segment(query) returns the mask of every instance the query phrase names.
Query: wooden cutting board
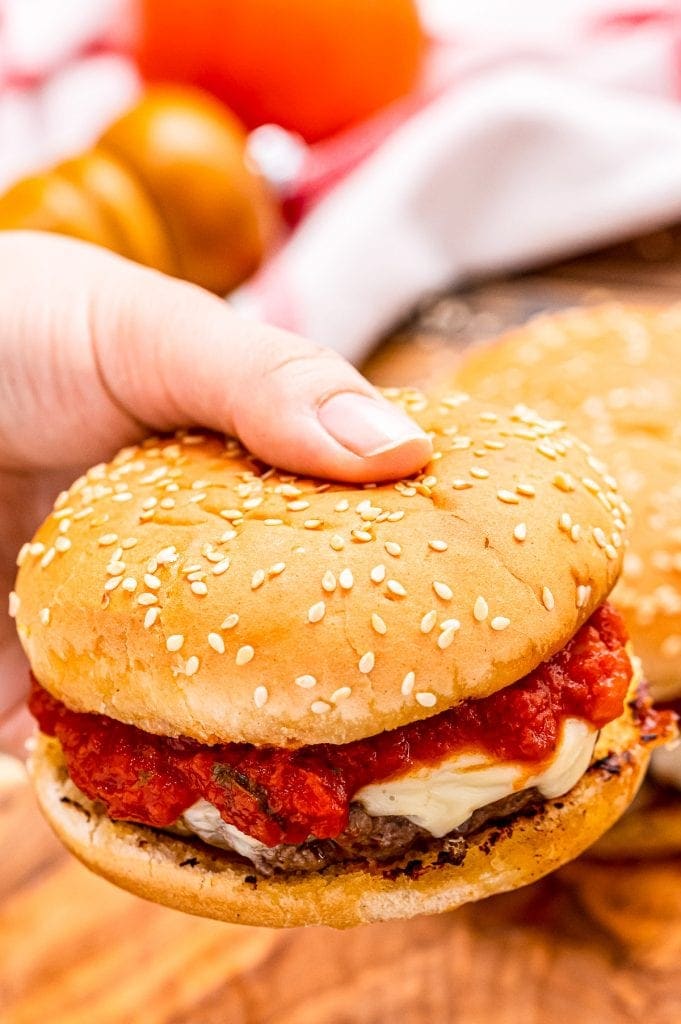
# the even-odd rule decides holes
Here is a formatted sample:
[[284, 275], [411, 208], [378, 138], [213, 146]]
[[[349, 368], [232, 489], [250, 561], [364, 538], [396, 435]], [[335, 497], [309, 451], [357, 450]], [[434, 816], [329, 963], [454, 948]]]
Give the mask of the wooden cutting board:
[[[94, 877], [63, 851], [40, 818], [19, 763], [0, 759], [0, 1024], [352, 1024], [562, 1024], [574, 1020], [586, 1024], [681, 1024], [681, 861], [610, 867], [583, 861], [530, 888], [438, 917], [362, 927], [345, 933], [319, 929], [280, 932], [218, 924], [147, 904]], [[428, 383], [446, 377], [462, 344], [476, 337], [487, 336], [538, 311], [616, 294], [663, 301], [681, 296], [681, 232], [672, 231], [543, 273], [443, 298], [419, 311], [410, 327], [388, 342], [371, 362], [369, 372], [382, 383]]]

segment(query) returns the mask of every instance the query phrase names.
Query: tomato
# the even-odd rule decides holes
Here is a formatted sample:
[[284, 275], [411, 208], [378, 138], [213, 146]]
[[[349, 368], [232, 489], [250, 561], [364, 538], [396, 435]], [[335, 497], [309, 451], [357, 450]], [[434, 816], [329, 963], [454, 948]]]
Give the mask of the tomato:
[[143, 75], [153, 81], [178, 81], [203, 87], [229, 106], [250, 129], [264, 123], [275, 123], [302, 135], [307, 141], [316, 141], [366, 117], [410, 91], [416, 82], [424, 49], [424, 39], [414, 0], [140, 0], [136, 55]]

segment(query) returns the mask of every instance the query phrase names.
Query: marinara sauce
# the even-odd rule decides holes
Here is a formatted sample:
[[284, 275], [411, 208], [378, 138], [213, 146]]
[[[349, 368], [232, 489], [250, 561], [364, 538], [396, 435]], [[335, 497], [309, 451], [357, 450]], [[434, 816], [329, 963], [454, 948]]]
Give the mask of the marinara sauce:
[[621, 715], [632, 673], [622, 618], [607, 604], [597, 610], [563, 649], [518, 682], [486, 698], [466, 700], [451, 709], [391, 731], [343, 745], [317, 744], [293, 750], [244, 744], [202, 745], [192, 740], [160, 737], [101, 715], [72, 712], [35, 682], [29, 705], [43, 732], [59, 738], [72, 781], [90, 798], [104, 802], [110, 818], [130, 820], [158, 827], [169, 826], [200, 797], [216, 805], [224, 820], [267, 845], [305, 842], [309, 837], [334, 838], [346, 828], [351, 798], [363, 786], [441, 760], [452, 753], [479, 750], [498, 760], [513, 760], [539, 765], [555, 752], [564, 718], [583, 718], [598, 729]]

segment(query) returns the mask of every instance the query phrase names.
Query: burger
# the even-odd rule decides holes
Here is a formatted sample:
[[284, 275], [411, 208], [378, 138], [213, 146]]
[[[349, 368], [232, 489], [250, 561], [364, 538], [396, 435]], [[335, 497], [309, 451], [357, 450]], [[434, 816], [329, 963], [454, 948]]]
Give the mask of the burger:
[[[622, 577], [611, 598], [622, 615], [658, 705], [681, 714], [681, 421], [681, 374], [678, 357], [681, 334], [681, 306], [640, 307], [611, 303], [543, 316], [491, 343], [466, 352], [455, 378], [486, 401], [503, 396], [506, 400], [526, 402], [550, 417], [561, 416], [603, 456], [615, 474], [633, 511], [632, 541], [624, 557]], [[654, 856], [681, 852], [681, 746], [675, 745], [654, 751], [649, 778], [632, 812], [594, 848], [600, 856]]]
[[272, 926], [323, 924], [339, 926], [440, 911], [533, 881], [579, 853], [609, 827], [633, 799], [652, 749], [666, 733], [647, 703], [620, 615], [606, 601], [621, 568], [628, 508], [604, 467], [558, 424], [521, 410], [508, 414], [455, 393], [432, 401], [411, 390], [388, 392], [433, 436], [433, 461], [417, 476], [379, 485], [352, 486], [297, 477], [258, 462], [234, 440], [193, 432], [149, 440], [92, 469], [61, 496], [31, 542], [22, 547], [12, 609], [34, 678], [30, 706], [39, 727], [29, 768], [42, 811], [64, 844], [90, 868], [134, 893], [185, 911], [229, 921]]

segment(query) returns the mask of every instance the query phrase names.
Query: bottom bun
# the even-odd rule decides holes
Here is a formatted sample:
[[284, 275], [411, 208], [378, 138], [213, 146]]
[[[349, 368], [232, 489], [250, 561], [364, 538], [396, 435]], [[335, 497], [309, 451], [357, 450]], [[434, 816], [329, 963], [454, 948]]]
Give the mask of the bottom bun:
[[650, 859], [681, 855], [681, 792], [661, 785], [648, 776], [629, 811], [588, 852], [592, 859], [609, 860]]
[[450, 910], [463, 904], [526, 885], [573, 859], [603, 834], [631, 803], [644, 775], [652, 744], [641, 741], [639, 724], [630, 706], [623, 716], [601, 731], [591, 768], [564, 798], [547, 801], [530, 815], [520, 813], [503, 824], [491, 826], [469, 837], [465, 860], [452, 864], [441, 853], [412, 851], [402, 861], [379, 865], [356, 863], [312, 874], [257, 878], [250, 863], [194, 840], [185, 840], [145, 826], [113, 821], [78, 791], [68, 777], [59, 742], [39, 734], [29, 769], [42, 811], [61, 840], [86, 866], [123, 888], [145, 898], [193, 914], [235, 923], [279, 927], [325, 925], [343, 928], [365, 923]]

